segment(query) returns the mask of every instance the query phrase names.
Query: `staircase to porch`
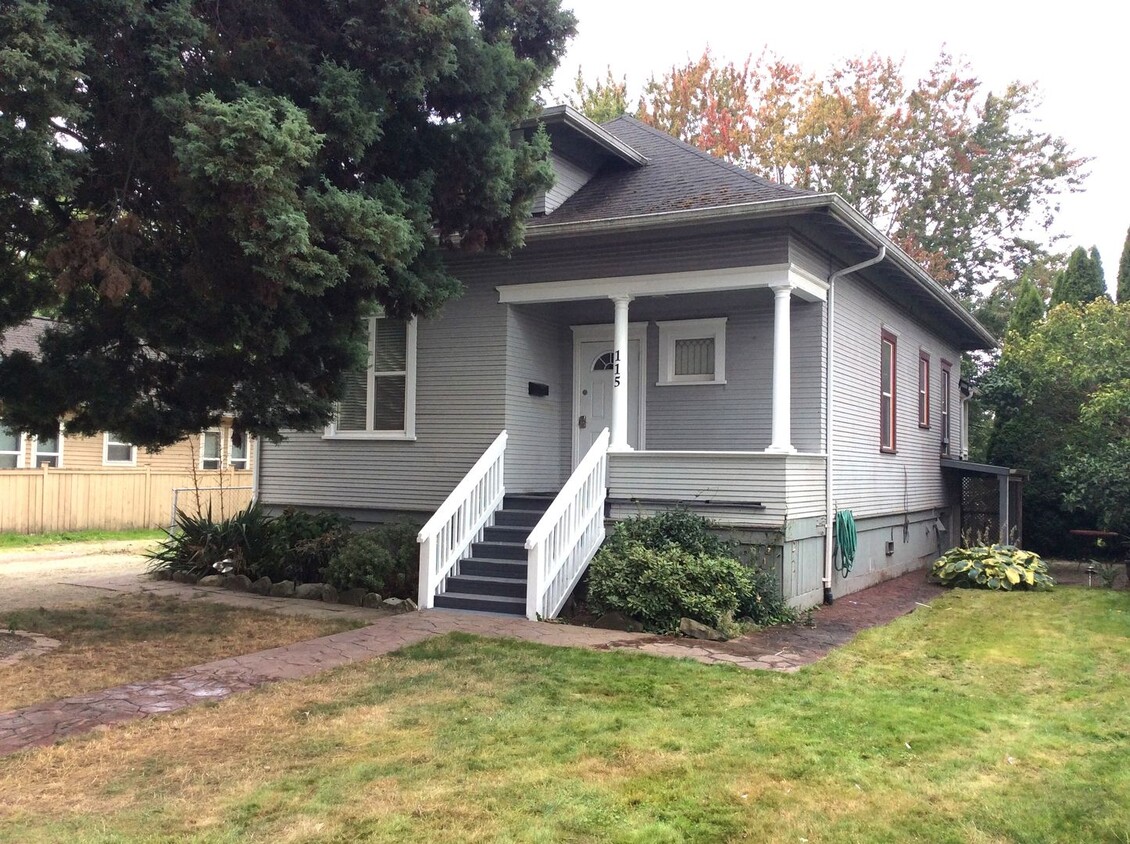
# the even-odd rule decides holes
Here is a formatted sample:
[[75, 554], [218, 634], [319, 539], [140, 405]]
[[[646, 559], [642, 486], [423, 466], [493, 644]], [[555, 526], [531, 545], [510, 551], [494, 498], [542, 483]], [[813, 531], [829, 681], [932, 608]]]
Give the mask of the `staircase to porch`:
[[501, 508], [494, 513], [494, 526], [484, 527], [482, 541], [472, 543], [469, 556], [462, 557], [458, 564], [458, 574], [448, 576], [446, 590], [435, 597], [435, 607], [521, 615], [526, 615], [528, 555], [525, 545], [526, 539], [553, 501], [552, 495], [505, 495]]

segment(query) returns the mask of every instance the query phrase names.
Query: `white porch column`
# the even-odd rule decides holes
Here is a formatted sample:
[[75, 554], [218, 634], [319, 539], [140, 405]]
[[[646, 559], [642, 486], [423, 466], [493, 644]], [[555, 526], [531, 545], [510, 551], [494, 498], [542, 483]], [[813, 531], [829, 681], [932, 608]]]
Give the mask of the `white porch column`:
[[614, 335], [613, 420], [610, 435], [609, 451], [627, 451], [631, 450], [627, 440], [629, 387], [628, 368], [628, 307], [632, 297], [627, 296], [612, 297], [615, 306]]
[[791, 443], [791, 301], [792, 285], [786, 281], [770, 284], [775, 296], [774, 311], [773, 375], [772, 384], [772, 440], [766, 451], [772, 453], [796, 453]]

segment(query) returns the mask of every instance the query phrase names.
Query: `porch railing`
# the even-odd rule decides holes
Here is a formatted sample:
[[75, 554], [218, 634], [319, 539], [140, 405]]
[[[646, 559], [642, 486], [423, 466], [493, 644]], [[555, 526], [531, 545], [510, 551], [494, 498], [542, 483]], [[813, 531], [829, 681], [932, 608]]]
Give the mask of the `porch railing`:
[[459, 560], [466, 554], [471, 544], [480, 539], [484, 528], [491, 524], [495, 512], [502, 504], [505, 492], [504, 481], [504, 458], [508, 433], [503, 430], [419, 532], [417, 539], [420, 544], [419, 607], [424, 610], [434, 607], [435, 596], [442, 592], [448, 575], [454, 573]]
[[607, 492], [608, 447], [610, 436], [607, 427], [601, 433], [526, 540], [525, 547], [528, 552], [527, 595], [527, 617], [531, 619], [555, 617], [604, 539], [604, 508]]

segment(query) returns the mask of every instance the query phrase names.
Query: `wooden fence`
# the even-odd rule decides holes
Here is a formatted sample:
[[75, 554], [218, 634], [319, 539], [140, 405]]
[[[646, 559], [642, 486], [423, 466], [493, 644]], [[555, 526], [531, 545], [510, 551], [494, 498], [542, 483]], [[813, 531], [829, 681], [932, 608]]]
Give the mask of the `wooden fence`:
[[43, 468], [0, 471], [0, 532], [36, 533], [91, 529], [116, 530], [166, 527], [170, 522], [174, 490], [188, 488], [178, 494], [178, 506], [182, 511], [195, 512], [198, 505], [206, 511], [210, 505], [214, 516], [229, 515], [250, 504], [252, 491], [247, 488], [248, 474], [211, 471], [197, 473], [140, 469], [71, 470]]

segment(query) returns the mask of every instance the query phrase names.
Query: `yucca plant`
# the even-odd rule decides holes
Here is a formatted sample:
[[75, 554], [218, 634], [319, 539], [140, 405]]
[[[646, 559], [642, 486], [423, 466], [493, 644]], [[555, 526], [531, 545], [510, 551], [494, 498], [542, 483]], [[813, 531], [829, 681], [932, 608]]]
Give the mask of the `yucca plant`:
[[205, 514], [178, 513], [174, 528], [165, 530], [167, 537], [149, 556], [149, 572], [168, 573], [182, 572], [198, 578], [219, 571], [218, 564], [226, 572], [237, 574], [254, 574], [264, 554], [269, 553], [271, 519], [256, 502], [232, 516], [215, 522], [210, 505]]
[[994, 544], [963, 548], [952, 548], [936, 561], [932, 568], [932, 574], [942, 585], [963, 588], [978, 588], [1003, 591], [1020, 590], [1045, 590], [1054, 587], [1054, 580], [1048, 573], [1047, 566], [1037, 554], [1023, 550], [1011, 545]]

